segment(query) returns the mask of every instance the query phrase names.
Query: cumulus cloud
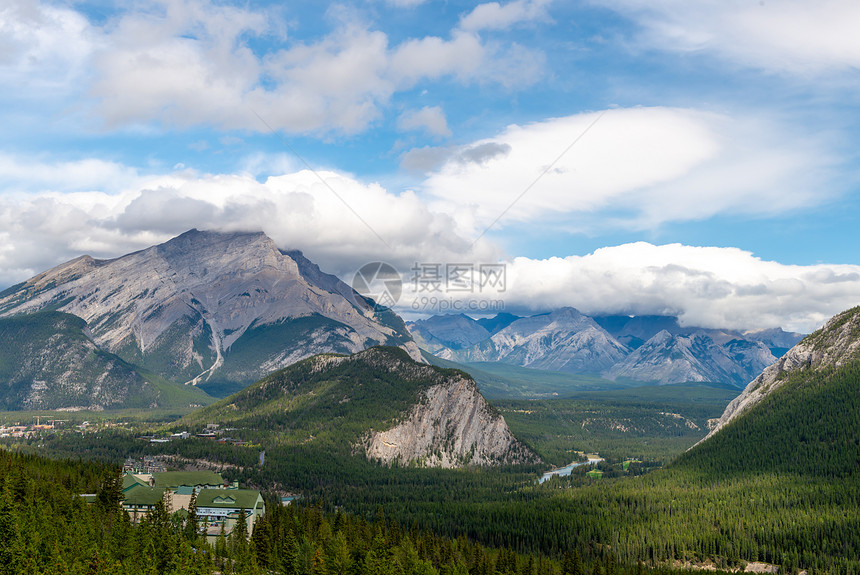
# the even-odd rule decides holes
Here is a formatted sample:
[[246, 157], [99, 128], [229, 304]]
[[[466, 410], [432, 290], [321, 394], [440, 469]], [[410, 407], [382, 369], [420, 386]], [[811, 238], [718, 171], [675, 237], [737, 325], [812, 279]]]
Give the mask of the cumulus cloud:
[[0, 79], [4, 86], [16, 86], [30, 98], [45, 90], [67, 92], [84, 72], [84, 64], [98, 45], [98, 38], [94, 36], [86, 19], [79, 13], [61, 6], [45, 5], [27, 0], [7, 0], [0, 8]]
[[507, 29], [519, 23], [550, 20], [546, 8], [551, 0], [516, 0], [502, 5], [498, 2], [491, 2], [480, 4], [461, 18], [460, 29], [474, 31]]
[[[793, 137], [786, 128], [758, 117], [727, 115], [698, 110], [670, 108], [628, 108], [581, 114], [522, 126], [512, 125], [495, 137], [473, 143], [470, 150], [505, 150], [503, 154], [481, 156], [481, 161], [464, 161], [463, 153], [453, 154], [424, 182], [424, 189], [439, 200], [436, 209], [459, 214], [465, 225], [485, 226], [504, 213], [501, 223], [533, 221], [566, 214], [568, 220], [593, 227], [579, 231], [614, 228], [653, 229], [665, 222], [697, 220], [725, 213], [772, 215], [825, 201], [821, 193], [833, 156], [826, 143], [805, 137]], [[408, 161], [428, 159], [429, 154], [420, 155]]]
[[710, 52], [743, 65], [789, 73], [816, 73], [839, 69], [856, 69], [860, 64], [860, 36], [856, 32], [856, 23], [860, 18], [860, 5], [853, 0], [826, 0], [815, 2], [803, 0], [786, 0], [778, 2], [727, 2], [720, 0], [689, 2], [682, 0], [612, 0], [599, 3], [631, 16], [643, 26], [642, 42], [660, 49], [689, 52], [697, 51]]
[[541, 311], [567, 305], [575, 307], [586, 313], [641, 314], [666, 314], [679, 316], [683, 324], [707, 327], [744, 329], [778, 327], [804, 332], [813, 331], [834, 314], [860, 304], [860, 265], [787, 265], [754, 257], [752, 253], [735, 248], [685, 246], [680, 244], [658, 245], [639, 242], [600, 249], [589, 255], [537, 260], [517, 257], [508, 264], [508, 291], [503, 295], [507, 307]]
[[407, 170], [419, 172], [430, 172], [439, 169], [447, 162], [465, 164], [475, 163], [481, 165], [493, 159], [507, 155], [511, 149], [511, 145], [489, 141], [472, 145], [439, 147], [425, 147], [412, 149], [405, 153], [401, 160], [401, 166]]
[[17, 192], [46, 191], [55, 192], [89, 190], [118, 191], [123, 187], [137, 181], [139, 177], [137, 170], [118, 163], [95, 158], [56, 162], [24, 157], [0, 152], [0, 184], [6, 194]]
[[[124, 190], [112, 193], [97, 191], [38, 191], [0, 196], [0, 284], [9, 285], [84, 253], [100, 258], [114, 257], [158, 243], [194, 227], [199, 229], [264, 231], [284, 249], [300, 249], [327, 271], [347, 276], [367, 261], [385, 260], [406, 270], [416, 261], [447, 261], [466, 257], [497, 261], [500, 251], [486, 241], [473, 247], [449, 216], [432, 211], [413, 193], [392, 194], [377, 184], [362, 183], [342, 173], [301, 171], [267, 178], [261, 183], [250, 174], [198, 174], [187, 170], [163, 175], [135, 177]], [[63, 179], [63, 170], [75, 171], [76, 165], [39, 166]]]
[[424, 107], [419, 110], [410, 110], [403, 113], [398, 119], [397, 125], [399, 130], [404, 131], [419, 130], [423, 130], [432, 135], [446, 137], [451, 136], [451, 131], [449, 127], [443, 110], [437, 106], [432, 107]]
[[[21, 86], [22, 100], [61, 92], [67, 100], [59, 106], [67, 107], [72, 94], [75, 102], [70, 109], [94, 114], [110, 129], [130, 126], [178, 126], [211, 125], [222, 129], [281, 130], [298, 133], [331, 132], [358, 134], [379, 118], [395, 93], [413, 88], [417, 83], [449, 78], [462, 83], [497, 83], [509, 88], [531, 84], [543, 71], [542, 53], [512, 44], [485, 42], [477, 33], [456, 29], [447, 37], [416, 37], [391, 46], [388, 35], [353, 19], [339, 20], [331, 32], [305, 42], [281, 35], [278, 27], [287, 27], [281, 13], [243, 6], [232, 6], [207, 0], [160, 1], [146, 6], [139, 4], [102, 24], [91, 23], [81, 13], [40, 2], [13, 1], [0, 10], [0, 77], [6, 85]], [[441, 130], [437, 118], [433, 129]]]

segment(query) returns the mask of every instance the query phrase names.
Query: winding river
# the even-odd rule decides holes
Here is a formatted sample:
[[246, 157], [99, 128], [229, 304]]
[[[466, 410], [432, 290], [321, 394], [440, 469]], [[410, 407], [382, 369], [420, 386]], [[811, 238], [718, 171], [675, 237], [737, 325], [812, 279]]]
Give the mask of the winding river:
[[546, 472], [538, 481], [538, 483], [542, 483], [548, 480], [554, 475], [565, 476], [569, 476], [574, 468], [585, 465], [594, 465], [603, 460], [603, 458], [595, 457], [589, 457], [588, 461], [574, 462], [564, 467]]

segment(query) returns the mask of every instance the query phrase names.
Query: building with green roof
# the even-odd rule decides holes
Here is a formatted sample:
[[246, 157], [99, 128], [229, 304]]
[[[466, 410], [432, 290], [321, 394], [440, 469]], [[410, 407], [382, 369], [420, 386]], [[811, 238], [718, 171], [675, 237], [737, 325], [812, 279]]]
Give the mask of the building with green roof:
[[125, 492], [122, 504], [123, 509], [129, 513], [134, 521], [138, 521], [140, 519], [152, 510], [157, 502], [163, 499], [165, 490], [145, 485], [138, 484]]
[[170, 489], [174, 491], [182, 486], [186, 486], [195, 487], [199, 489], [220, 489], [224, 487], [225, 483], [220, 473], [212, 471], [197, 471], [191, 472], [173, 471], [152, 474], [155, 487]]
[[237, 483], [227, 487], [220, 473], [209, 471], [195, 472], [163, 472], [146, 475], [126, 473], [123, 478], [123, 507], [136, 522], [151, 511], [159, 500], [169, 500], [168, 513], [187, 513], [192, 496], [196, 493], [197, 515], [201, 524], [205, 522], [209, 526], [224, 526], [225, 533], [229, 534], [240, 519], [241, 511], [245, 509], [245, 520], [250, 536], [257, 519], [264, 513], [264, 502], [259, 490], [239, 489]]
[[242, 511], [244, 510], [248, 535], [252, 534], [254, 525], [259, 517], [264, 513], [265, 507], [261, 493], [257, 490], [243, 489], [201, 489], [198, 493], [196, 501], [198, 521], [204, 522], [209, 526], [215, 526], [224, 525], [225, 534], [229, 534], [240, 519]]

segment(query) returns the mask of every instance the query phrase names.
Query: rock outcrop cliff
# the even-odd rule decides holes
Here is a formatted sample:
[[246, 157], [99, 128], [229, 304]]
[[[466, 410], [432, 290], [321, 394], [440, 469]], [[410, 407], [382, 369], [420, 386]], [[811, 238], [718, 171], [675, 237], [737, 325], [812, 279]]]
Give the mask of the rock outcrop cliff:
[[369, 458], [389, 463], [415, 463], [422, 466], [450, 468], [465, 465], [487, 465], [537, 462], [538, 458], [512, 435], [503, 418], [481, 396], [474, 381], [464, 376], [455, 376], [424, 391], [420, 403], [414, 406], [404, 421], [385, 431], [371, 432], [366, 440], [366, 453]]
[[387, 463], [412, 464], [433, 467], [453, 467], [538, 462], [539, 458], [510, 432], [503, 417], [487, 403], [470, 377], [459, 370], [445, 369], [413, 361], [403, 350], [391, 347], [374, 347], [349, 356], [326, 354], [312, 357], [273, 373], [236, 394], [186, 417], [183, 423], [192, 426], [206, 422], [216, 422], [234, 427], [254, 427], [264, 421], [269, 432], [280, 437], [280, 443], [303, 449], [330, 449]]

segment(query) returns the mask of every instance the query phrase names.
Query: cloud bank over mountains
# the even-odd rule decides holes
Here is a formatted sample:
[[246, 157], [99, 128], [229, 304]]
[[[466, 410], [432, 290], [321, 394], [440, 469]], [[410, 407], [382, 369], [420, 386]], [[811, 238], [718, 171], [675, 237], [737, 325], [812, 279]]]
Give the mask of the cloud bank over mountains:
[[[695, 247], [676, 244], [656, 245], [640, 242], [602, 248], [588, 255], [537, 259], [508, 256], [498, 244], [485, 237], [473, 244], [474, 233], [445, 211], [437, 211], [413, 192], [394, 194], [377, 184], [367, 184], [340, 173], [300, 171], [259, 181], [247, 174], [199, 174], [186, 170], [160, 176], [136, 176], [134, 171], [107, 164], [100, 167], [108, 174], [119, 172], [134, 183], [122, 191], [30, 192], [0, 197], [0, 282], [7, 286], [83, 253], [102, 258], [114, 257], [158, 243], [191, 228], [219, 230], [262, 230], [284, 249], [300, 249], [323, 268], [350, 282], [355, 270], [368, 261], [387, 261], [403, 274], [405, 292], [400, 303], [403, 312], [411, 312], [410, 303], [420, 296], [408, 279], [415, 264], [471, 263], [476, 265], [506, 263], [506, 291], [478, 295], [503, 302], [506, 310], [536, 312], [562, 306], [574, 306], [587, 313], [672, 314], [693, 325], [737, 328], [780, 327], [809, 332], [839, 310], [855, 305], [860, 288], [860, 266], [826, 264], [799, 266], [761, 260], [749, 252], [729, 247]], [[443, 291], [433, 295], [459, 301], [476, 298], [476, 293]], [[46, 170], [59, 175], [64, 168], [74, 174], [78, 166], [58, 165]], [[103, 181], [93, 173], [93, 184]]]
[[460, 5], [412, 0], [298, 4], [166, 0], [128, 5], [106, 1], [9, 0], [0, 7], [0, 84], [0, 95], [0, 285], [9, 285], [83, 253], [106, 259], [161, 242], [188, 229], [263, 230], [285, 249], [302, 249], [312, 259], [347, 281], [363, 263], [387, 260], [407, 276], [414, 263], [507, 263], [507, 290], [499, 295], [509, 310], [534, 312], [569, 304], [587, 313], [672, 313], [691, 323], [716, 327], [781, 327], [808, 332], [825, 318], [857, 303], [859, 267], [827, 263], [857, 261], [858, 173], [856, 157], [857, 5], [849, 0], [757, 2], [615, 0], [579, 3], [527, 0]]

